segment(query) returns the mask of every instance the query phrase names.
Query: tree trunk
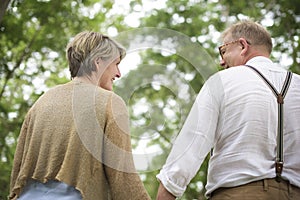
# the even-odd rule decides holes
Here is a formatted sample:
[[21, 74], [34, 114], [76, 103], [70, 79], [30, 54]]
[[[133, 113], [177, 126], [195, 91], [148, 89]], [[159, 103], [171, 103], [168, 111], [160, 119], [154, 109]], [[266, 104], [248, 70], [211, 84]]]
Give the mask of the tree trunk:
[[10, 0], [1, 0], [0, 7], [0, 24], [4, 16], [6, 10], [9, 4]]

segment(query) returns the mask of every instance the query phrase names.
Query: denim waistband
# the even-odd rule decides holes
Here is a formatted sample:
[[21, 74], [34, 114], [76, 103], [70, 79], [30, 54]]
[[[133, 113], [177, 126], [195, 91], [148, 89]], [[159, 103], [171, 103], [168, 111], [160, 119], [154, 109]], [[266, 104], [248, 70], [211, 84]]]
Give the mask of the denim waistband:
[[38, 181], [31, 179], [29, 180], [28, 180], [26, 185], [23, 190], [23, 191], [18, 199], [21, 200], [27, 200], [32, 199], [37, 197], [42, 200], [54, 199], [56, 198], [58, 199], [64, 197], [62, 198], [73, 200], [78, 200], [82, 199], [81, 196], [80, 192], [73, 187], [63, 182], [58, 181], [54, 180], [50, 180], [45, 183], [42, 183]]

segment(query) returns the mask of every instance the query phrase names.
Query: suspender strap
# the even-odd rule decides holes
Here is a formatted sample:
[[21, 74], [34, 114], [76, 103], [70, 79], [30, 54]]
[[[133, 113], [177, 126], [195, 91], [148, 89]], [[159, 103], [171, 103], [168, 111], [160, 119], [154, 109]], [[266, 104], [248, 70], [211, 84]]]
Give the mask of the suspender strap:
[[255, 71], [264, 81], [269, 87], [277, 99], [278, 107], [278, 123], [277, 144], [277, 153], [275, 163], [276, 180], [279, 182], [281, 180], [281, 176], [283, 167], [283, 108], [284, 98], [288, 90], [291, 80], [292, 76], [292, 72], [288, 71], [282, 88], [280, 94], [273, 85], [264, 77], [262, 73], [255, 68], [249, 65], [245, 65]]

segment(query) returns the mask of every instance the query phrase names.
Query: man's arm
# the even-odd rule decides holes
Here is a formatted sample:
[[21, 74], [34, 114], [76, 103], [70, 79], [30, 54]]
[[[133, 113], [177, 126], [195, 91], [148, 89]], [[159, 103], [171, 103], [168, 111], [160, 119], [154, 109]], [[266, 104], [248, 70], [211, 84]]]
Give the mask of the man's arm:
[[[222, 87], [222, 83], [219, 76], [216, 75], [205, 83], [201, 89], [187, 117], [181, 130], [172, 146], [172, 149], [167, 159], [165, 164], [162, 168], [157, 177], [161, 182], [159, 189], [158, 188], [157, 200], [173, 200], [177, 197], [182, 196], [187, 186], [196, 174], [206, 156], [213, 147], [217, 128], [219, 108], [223, 99]], [[187, 163], [193, 163], [188, 165]]]
[[168, 191], [167, 191], [165, 187], [160, 183], [160, 186], [159, 186], [157, 195], [156, 200], [174, 200], [177, 198], [173, 195]]

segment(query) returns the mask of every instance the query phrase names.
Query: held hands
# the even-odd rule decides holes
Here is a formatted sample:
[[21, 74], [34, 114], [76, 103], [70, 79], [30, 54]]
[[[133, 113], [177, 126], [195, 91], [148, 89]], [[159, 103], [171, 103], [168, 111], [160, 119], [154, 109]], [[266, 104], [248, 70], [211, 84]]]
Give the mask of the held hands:
[[175, 200], [176, 198], [175, 196], [170, 193], [170, 192], [166, 190], [164, 186], [160, 183], [160, 186], [159, 186], [157, 195], [156, 200]]

